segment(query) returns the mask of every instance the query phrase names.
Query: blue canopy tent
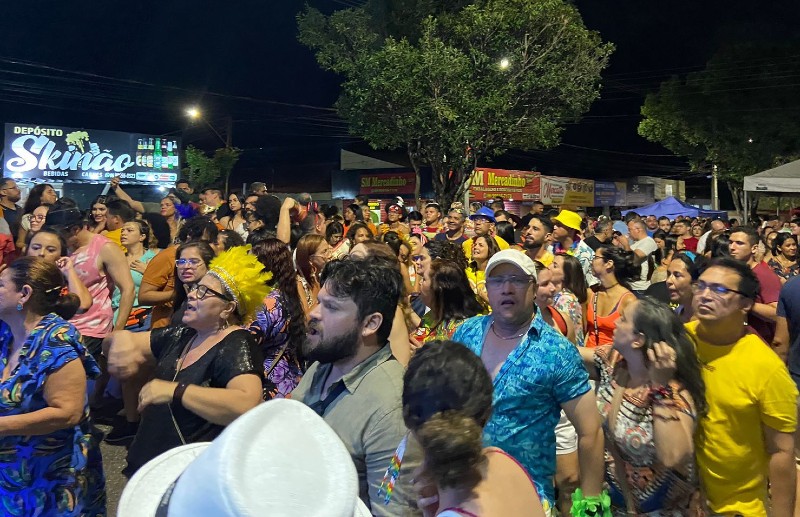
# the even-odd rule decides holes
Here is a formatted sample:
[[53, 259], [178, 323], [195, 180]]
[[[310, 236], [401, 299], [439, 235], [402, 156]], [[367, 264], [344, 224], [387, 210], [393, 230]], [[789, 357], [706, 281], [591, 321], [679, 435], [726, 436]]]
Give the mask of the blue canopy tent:
[[687, 204], [671, 196], [652, 204], [628, 210], [622, 211], [623, 216], [629, 212], [634, 212], [642, 216], [653, 215], [660, 217], [664, 216], [673, 219], [678, 216], [703, 217], [717, 217], [727, 220], [727, 212], [718, 210], [709, 210]]

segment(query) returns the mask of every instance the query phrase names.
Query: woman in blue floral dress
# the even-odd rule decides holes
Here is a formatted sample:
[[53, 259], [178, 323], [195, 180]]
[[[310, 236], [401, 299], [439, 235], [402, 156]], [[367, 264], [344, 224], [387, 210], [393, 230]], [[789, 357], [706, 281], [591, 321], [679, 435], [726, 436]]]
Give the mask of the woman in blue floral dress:
[[97, 365], [81, 344], [78, 331], [65, 320], [74, 314], [80, 304], [76, 295], [66, 293], [63, 276], [56, 266], [36, 257], [22, 257], [0, 273], [0, 358], [2, 366], [0, 385], [0, 513], [9, 516], [104, 516], [106, 512], [105, 483], [98, 441], [90, 433], [86, 388], [87, 378], [100, 374]]

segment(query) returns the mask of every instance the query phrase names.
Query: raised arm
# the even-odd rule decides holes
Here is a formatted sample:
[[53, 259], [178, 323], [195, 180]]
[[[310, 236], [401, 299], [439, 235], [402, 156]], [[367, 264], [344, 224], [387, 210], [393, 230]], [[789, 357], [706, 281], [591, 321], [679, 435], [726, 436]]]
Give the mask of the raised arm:
[[280, 209], [279, 218], [276, 230], [276, 237], [280, 240], [289, 245], [291, 238], [291, 217], [290, 210], [297, 206], [297, 201], [290, 197], [287, 197], [284, 201]]
[[135, 200], [121, 188], [120, 183], [120, 177], [115, 177], [110, 181], [112, 189], [117, 197], [127, 202], [136, 212], [141, 213], [145, 213], [145, 209], [143, 205], [140, 201]]
[[74, 263], [70, 257], [61, 257], [55, 263], [60, 270], [67, 281], [69, 292], [77, 295], [80, 301], [79, 312], [81, 313], [85, 312], [92, 306], [93, 302], [91, 295], [85, 285], [81, 280], [74, 268]]

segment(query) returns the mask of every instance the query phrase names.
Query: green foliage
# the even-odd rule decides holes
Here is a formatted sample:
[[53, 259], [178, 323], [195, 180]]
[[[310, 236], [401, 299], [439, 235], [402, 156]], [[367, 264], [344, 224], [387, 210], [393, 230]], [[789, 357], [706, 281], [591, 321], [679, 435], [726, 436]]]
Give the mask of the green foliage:
[[[434, 3], [423, 0], [397, 0], [390, 2], [389, 12], [378, 13], [371, 2], [366, 8], [341, 10], [327, 17], [310, 7], [298, 16], [299, 41], [314, 50], [321, 66], [345, 77], [336, 107], [340, 115], [349, 123], [351, 133], [365, 139], [374, 148], [405, 149], [416, 171], [427, 165], [433, 170], [433, 185], [438, 201], [445, 206], [464, 195], [472, 171], [481, 159], [504, 152], [511, 147], [527, 149], [557, 146], [564, 122], [579, 118], [599, 94], [600, 71], [605, 67], [614, 46], [602, 43], [598, 34], [586, 29], [576, 8], [560, 0], [486, 0], [461, 8], [465, 2]], [[500, 67], [501, 59], [507, 59], [509, 67]], [[401, 14], [409, 18], [401, 25]]]
[[660, 143], [678, 155], [687, 157], [694, 170], [709, 170], [712, 163], [718, 167], [720, 179], [728, 181], [735, 195], [739, 191], [743, 177], [784, 163], [800, 153], [800, 126], [797, 121], [800, 86], [796, 78], [800, 75], [800, 62], [796, 59], [800, 46], [796, 43], [770, 46], [737, 46], [719, 52], [708, 63], [705, 70], [689, 74], [684, 78], [674, 77], [662, 84], [658, 92], [648, 95], [641, 110], [644, 119], [639, 126], [639, 133], [649, 140]]
[[229, 177], [242, 152], [236, 148], [221, 148], [216, 150], [213, 156], [209, 157], [201, 150], [189, 145], [185, 152], [187, 166], [183, 171], [183, 176], [199, 189], [218, 184], [224, 180], [226, 192]]

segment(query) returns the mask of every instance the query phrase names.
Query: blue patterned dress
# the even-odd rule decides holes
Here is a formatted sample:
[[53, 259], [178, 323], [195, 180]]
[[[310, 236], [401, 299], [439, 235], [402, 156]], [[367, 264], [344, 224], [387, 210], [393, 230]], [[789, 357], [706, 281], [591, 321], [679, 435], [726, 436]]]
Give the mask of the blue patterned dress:
[[[0, 513], [7, 516], [106, 516], [105, 481], [98, 442], [90, 434], [88, 399], [84, 399], [84, 417], [78, 425], [39, 436], [0, 436]], [[44, 397], [44, 385], [48, 376], [75, 359], [82, 361], [88, 377], [93, 378], [100, 374], [97, 364], [80, 343], [80, 335], [73, 325], [53, 314], [48, 314], [31, 332], [21, 350], [19, 364], [5, 381], [0, 382], [0, 417], [31, 413], [48, 407]], [[5, 322], [0, 322], [0, 352], [3, 366], [8, 362], [7, 353], [14, 338]]]

